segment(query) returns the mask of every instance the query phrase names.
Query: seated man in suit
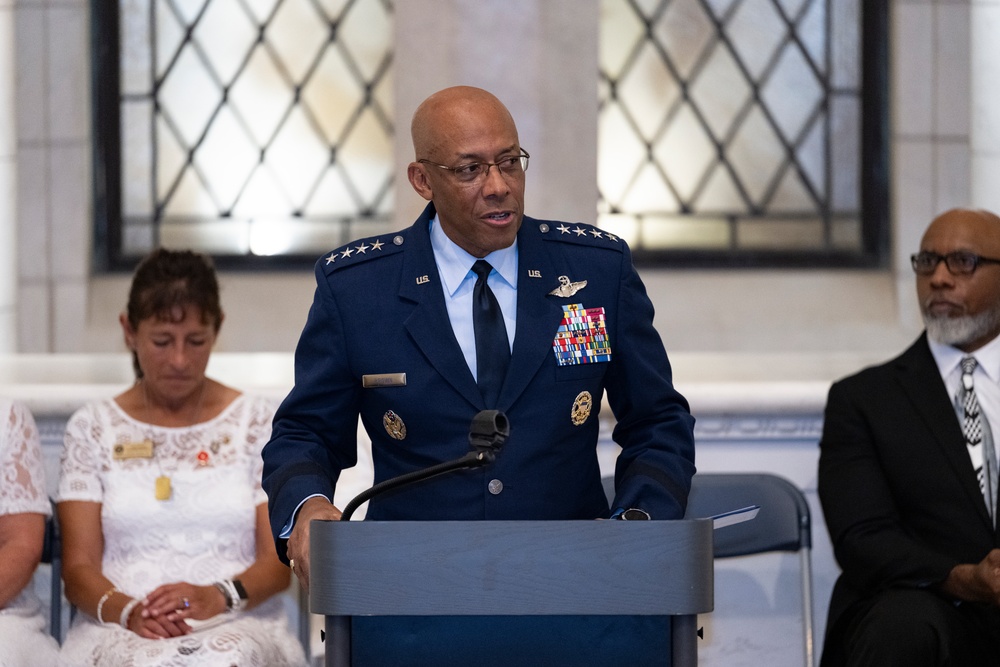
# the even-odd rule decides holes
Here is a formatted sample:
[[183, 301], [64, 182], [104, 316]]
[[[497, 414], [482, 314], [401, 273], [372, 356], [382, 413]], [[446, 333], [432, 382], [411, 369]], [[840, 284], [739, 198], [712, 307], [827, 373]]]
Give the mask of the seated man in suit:
[[[271, 439], [264, 449], [264, 479], [278, 551], [304, 583], [309, 583], [309, 521], [339, 519], [342, 512], [331, 504], [340, 472], [357, 462], [356, 426], [359, 415], [371, 440], [376, 483], [458, 457], [467, 452], [470, 419], [483, 409], [499, 409], [508, 416], [511, 434], [494, 464], [417, 483], [370, 500], [367, 520], [556, 520], [618, 518], [678, 519], [683, 516], [694, 468], [693, 420], [683, 397], [673, 388], [667, 355], [652, 322], [654, 311], [623, 239], [591, 225], [534, 219], [524, 215], [525, 170], [529, 163], [510, 113], [496, 97], [482, 89], [459, 86], [436, 92], [416, 109], [411, 130], [416, 159], [407, 167], [410, 185], [429, 204], [411, 228], [352, 242], [318, 261], [315, 299], [295, 354], [295, 386], [276, 414]], [[431, 643], [448, 650], [470, 640], [484, 651], [475, 664], [555, 664], [544, 652], [553, 645], [576, 652], [575, 664], [646, 664], [632, 629], [658, 624], [589, 617], [545, 624], [537, 619], [503, 619], [479, 617], [433, 631], [433, 622], [397, 620], [378, 643], [374, 664], [466, 664], [452, 653], [421, 659], [414, 651]], [[623, 447], [617, 461], [615, 500], [610, 508], [601, 481], [596, 449], [601, 405], [605, 395], [617, 421], [613, 437]], [[523, 632], [535, 631], [539, 642], [517, 643]], [[667, 640], [662, 620], [652, 634]]]
[[925, 331], [910, 348], [894, 360], [835, 383], [830, 390], [820, 448], [819, 493], [837, 559], [843, 571], [833, 591], [822, 665], [906, 665], [1000, 665], [1000, 535], [997, 531], [997, 442], [1000, 426], [1000, 218], [988, 211], [956, 209], [944, 213], [931, 222], [912, 261]]

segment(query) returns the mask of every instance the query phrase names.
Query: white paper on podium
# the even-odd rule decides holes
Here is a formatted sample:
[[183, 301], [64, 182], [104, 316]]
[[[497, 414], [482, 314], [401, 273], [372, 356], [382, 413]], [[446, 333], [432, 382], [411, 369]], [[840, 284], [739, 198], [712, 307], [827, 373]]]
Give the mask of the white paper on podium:
[[759, 505], [753, 505], [707, 517], [713, 519], [713, 529], [718, 529], [723, 527], [740, 523], [754, 519], [758, 514], [760, 507]]

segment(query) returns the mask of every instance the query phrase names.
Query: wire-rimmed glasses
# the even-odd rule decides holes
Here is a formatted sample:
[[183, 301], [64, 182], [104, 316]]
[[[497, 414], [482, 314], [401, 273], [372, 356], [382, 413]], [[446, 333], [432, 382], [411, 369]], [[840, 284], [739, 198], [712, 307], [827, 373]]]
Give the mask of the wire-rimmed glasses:
[[467, 184], [476, 183], [486, 178], [491, 168], [496, 167], [503, 176], [513, 176], [522, 174], [526, 171], [530, 156], [525, 150], [521, 149], [521, 154], [501, 158], [495, 162], [469, 162], [454, 167], [437, 163], [426, 159], [419, 159], [417, 162], [434, 166], [451, 172], [460, 183]]

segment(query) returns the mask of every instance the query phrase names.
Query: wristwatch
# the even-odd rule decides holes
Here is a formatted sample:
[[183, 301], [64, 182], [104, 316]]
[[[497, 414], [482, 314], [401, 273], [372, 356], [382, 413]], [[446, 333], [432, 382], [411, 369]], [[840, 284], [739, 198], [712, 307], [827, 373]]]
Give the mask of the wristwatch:
[[620, 520], [630, 521], [641, 520], [650, 520], [651, 516], [644, 510], [637, 508], [630, 508], [617, 512], [612, 518]]
[[248, 593], [240, 580], [236, 579], [231, 581], [240, 601], [234, 604], [234, 609], [239, 610], [245, 608], [248, 600]]

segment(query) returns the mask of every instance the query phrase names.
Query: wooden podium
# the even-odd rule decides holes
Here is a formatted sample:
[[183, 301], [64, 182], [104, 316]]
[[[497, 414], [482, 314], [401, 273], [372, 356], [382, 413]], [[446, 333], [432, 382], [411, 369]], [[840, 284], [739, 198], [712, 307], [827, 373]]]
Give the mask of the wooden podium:
[[712, 525], [711, 519], [675, 521], [542, 521], [314, 522], [311, 527], [310, 612], [326, 615], [326, 666], [351, 666], [351, 616], [558, 615], [672, 615], [673, 667], [691, 667], [697, 664], [697, 614], [712, 611], [714, 596]]

